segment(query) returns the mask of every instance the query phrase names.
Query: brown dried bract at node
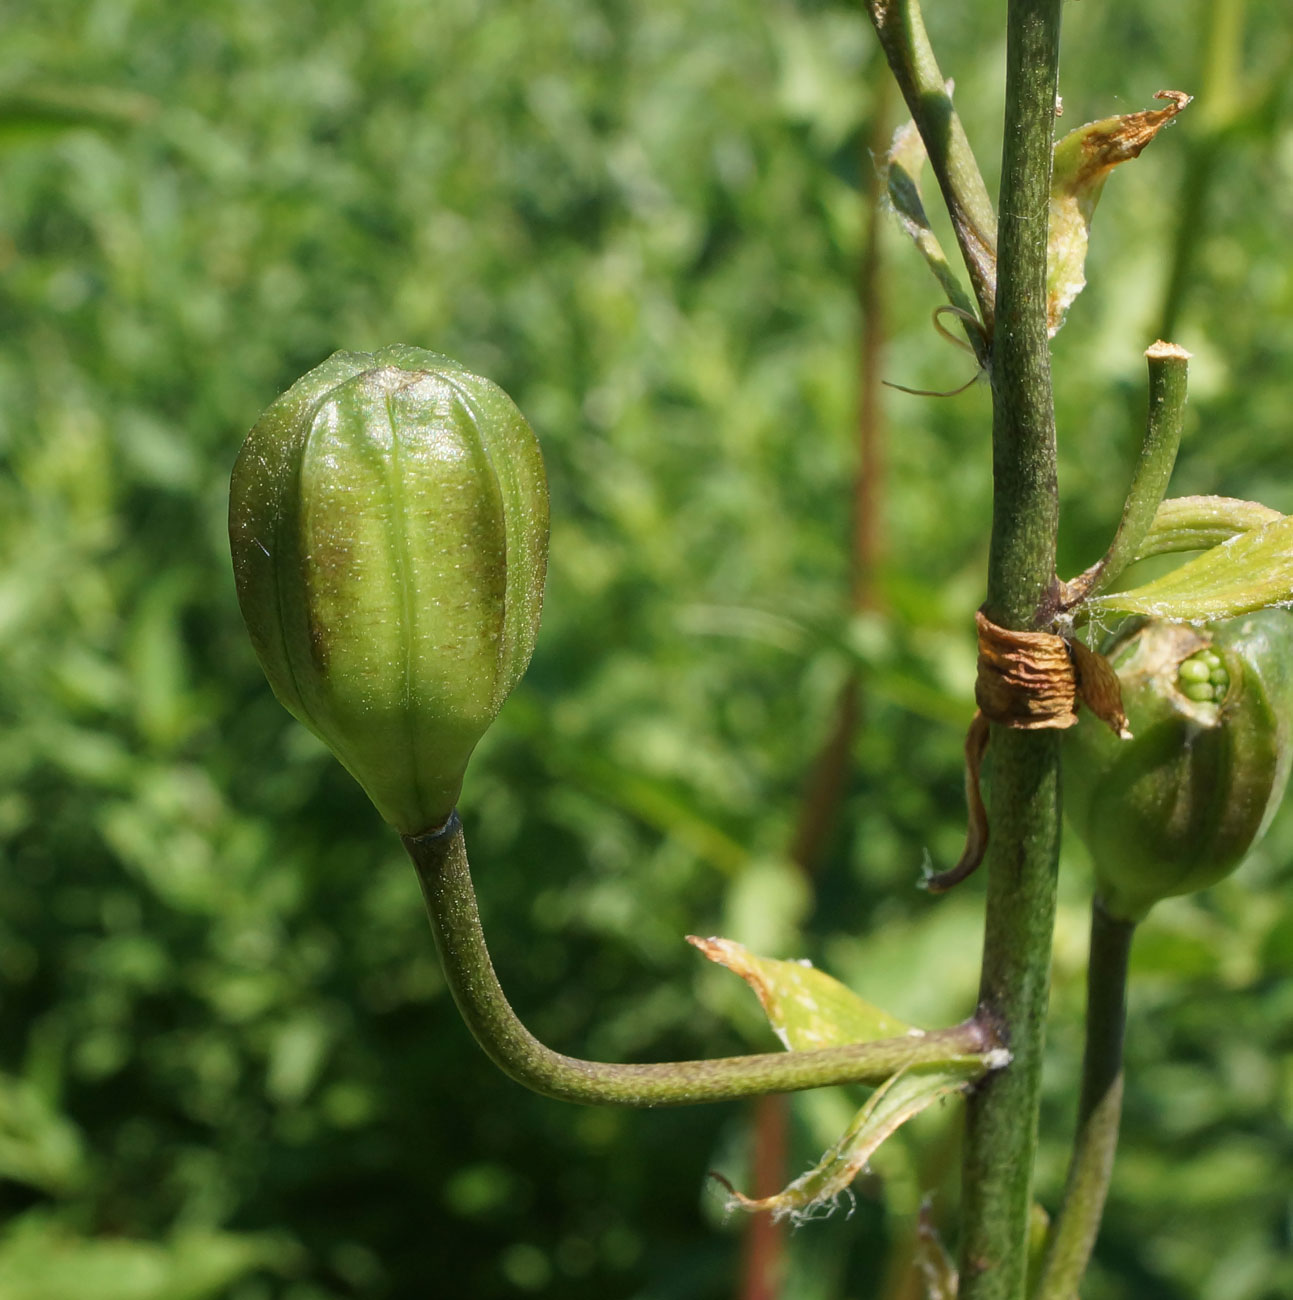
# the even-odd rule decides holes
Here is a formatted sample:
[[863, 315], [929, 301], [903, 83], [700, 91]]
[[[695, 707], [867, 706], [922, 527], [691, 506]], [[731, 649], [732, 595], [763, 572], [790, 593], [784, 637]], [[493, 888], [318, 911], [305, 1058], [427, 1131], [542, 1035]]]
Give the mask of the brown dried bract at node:
[[925, 877], [923, 888], [934, 893], [945, 892], [972, 874], [982, 862], [988, 842], [988, 821], [980, 786], [980, 771], [990, 736], [990, 723], [1021, 730], [1066, 729], [1077, 722], [1079, 705], [1085, 704], [1122, 739], [1130, 738], [1118, 678], [1105, 658], [1079, 641], [1051, 632], [1010, 630], [995, 624], [981, 612], [976, 613], [979, 653], [976, 699], [980, 707], [970, 725], [965, 747], [968, 820], [966, 844], [959, 862], [950, 870]]

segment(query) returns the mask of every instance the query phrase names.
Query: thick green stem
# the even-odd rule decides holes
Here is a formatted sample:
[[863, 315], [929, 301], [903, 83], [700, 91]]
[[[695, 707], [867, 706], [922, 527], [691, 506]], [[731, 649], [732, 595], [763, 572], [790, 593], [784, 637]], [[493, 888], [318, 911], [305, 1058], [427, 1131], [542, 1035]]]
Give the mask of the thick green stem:
[[942, 192], [988, 335], [992, 332], [994, 301], [996, 246], [996, 221], [988, 191], [932, 50], [917, 0], [867, 0], [868, 11], [891, 69], [926, 148], [930, 164]]
[[960, 1260], [961, 1300], [1017, 1300], [1024, 1295], [1032, 1171], [1036, 1144], [1041, 1068], [1055, 904], [1055, 868], [1058, 846], [1058, 732], [1022, 732], [999, 729], [994, 733], [991, 819], [992, 839], [987, 858], [988, 890], [984, 953], [980, 992], [980, 1015], [990, 1017], [1011, 1046], [1011, 1067], [984, 1081], [967, 1103]]
[[1137, 557], [1164, 499], [1180, 443], [1186, 401], [1189, 353], [1175, 344], [1158, 341], [1145, 352], [1149, 373], [1149, 402], [1146, 429], [1139, 460], [1115, 536], [1105, 556], [1067, 587], [1066, 604], [1107, 590]]
[[1046, 315], [1046, 267], [1060, 0], [1010, 0], [996, 332], [993, 351], [993, 439], [994, 501], [986, 613], [998, 625], [1014, 628], [1030, 627], [1053, 578], [1058, 515], [1055, 457], [1055, 428]]
[[1010, 0], [1008, 25], [1006, 110], [1001, 207], [1001, 261], [997, 298], [997, 333], [994, 344], [993, 415], [994, 502], [986, 614], [1003, 627], [1029, 628], [1053, 580], [1058, 514], [1054, 417], [1045, 298], [1047, 239], [1055, 94], [1057, 82], [1060, 0]]
[[1075, 1300], [1093, 1249], [1110, 1184], [1118, 1137], [1123, 1091], [1122, 1053], [1125, 1022], [1128, 961], [1136, 924], [1110, 916], [1097, 899], [1093, 904], [1088, 975], [1086, 1039], [1077, 1130], [1062, 1210], [1052, 1229], [1033, 1300]]
[[446, 980], [460, 1012], [481, 1047], [504, 1072], [529, 1088], [557, 1099], [596, 1104], [620, 1104], [645, 1107], [699, 1103], [846, 1083], [879, 1084], [903, 1068], [921, 1064], [968, 1062], [986, 1069], [998, 1064], [999, 1046], [991, 1032], [975, 1019], [947, 1030], [822, 1050], [640, 1065], [590, 1062], [559, 1054], [538, 1041], [517, 1018], [497, 980], [481, 929], [460, 822], [455, 814], [441, 831], [403, 839], [418, 874]]
[[[967, 1105], [959, 1300], [1021, 1300], [1026, 1284], [1026, 1251], [1049, 977], [1059, 836], [1059, 737], [1054, 731], [1013, 731], [993, 726], [987, 909], [979, 1012], [998, 1025], [1012, 1050], [1012, 1065], [978, 1085]], [[1016, 630], [1032, 627], [1053, 589], [1058, 516], [1054, 420], [1046, 314], [1047, 237], [1060, 20], [1060, 0], [1011, 0], [1008, 11], [1006, 103], [993, 370], [994, 510], [985, 614], [996, 623]]]

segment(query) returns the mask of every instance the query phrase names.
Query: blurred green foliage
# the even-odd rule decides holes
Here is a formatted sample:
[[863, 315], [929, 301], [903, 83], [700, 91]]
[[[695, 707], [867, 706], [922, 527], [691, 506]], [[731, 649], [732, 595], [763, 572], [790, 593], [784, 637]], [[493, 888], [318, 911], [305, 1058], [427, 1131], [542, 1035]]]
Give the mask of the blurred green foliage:
[[[932, 1024], [970, 1011], [977, 976], [980, 882], [938, 901], [913, 889], [924, 852], [953, 861], [963, 826], [959, 741], [971, 709], [972, 611], [981, 597], [991, 487], [985, 386], [945, 401], [891, 395], [885, 614], [849, 619], [847, 594], [864, 151], [881, 77], [861, 14], [825, 0], [548, 0], [317, 0], [52, 0], [5, 13], [0, 78], [0, 1300], [318, 1300], [453, 1295], [670, 1298], [732, 1295], [738, 1237], [701, 1189], [710, 1166], [742, 1181], [749, 1110], [583, 1111], [525, 1095], [489, 1067], [459, 1023], [437, 972], [412, 872], [356, 786], [269, 695], [237, 618], [223, 532], [228, 470], [245, 429], [279, 391], [333, 350], [404, 341], [450, 353], [509, 389], [542, 438], [555, 496], [551, 577], [535, 664], [469, 772], [463, 807], [494, 957], [520, 1011], [547, 1041], [588, 1055], [644, 1060], [772, 1046], [750, 998], [685, 948], [684, 932], [724, 933], [770, 955], [808, 955], [898, 1016]], [[1143, 417], [1143, 351], [1166, 315], [1197, 360], [1178, 490], [1244, 494], [1293, 511], [1288, 409], [1293, 359], [1293, 111], [1288, 10], [1283, 1], [1087, 4], [1067, 8], [1064, 125], [1146, 106], [1161, 85], [1211, 91], [1107, 190], [1093, 233], [1087, 288], [1056, 343], [1066, 573], [1098, 555], [1119, 508]], [[1285, 816], [1241, 874], [1205, 897], [1163, 905], [1137, 940], [1125, 1138], [1089, 1295], [1096, 1300], [1293, 1297], [1293, 820]], [[911, 1295], [898, 1268], [921, 1195], [954, 1227], [955, 1106], [882, 1149], [853, 1218], [808, 1225], [791, 1242], [793, 1300]], [[1065, 866], [1039, 1194], [1054, 1206], [1075, 1099], [1087, 882], [1077, 849]], [[803, 785], [844, 678], [860, 665], [866, 706], [841, 820], [811, 888], [784, 859]], [[926, 16], [986, 171], [995, 169], [1000, 98], [1000, 8], [930, 0]], [[937, 291], [896, 232], [886, 231], [887, 377], [913, 387], [953, 388], [969, 363], [929, 328]], [[857, 1100], [830, 1092], [795, 1100], [795, 1173], [840, 1133]], [[1215, 23], [1247, 12], [1238, 74], [1228, 75]]]

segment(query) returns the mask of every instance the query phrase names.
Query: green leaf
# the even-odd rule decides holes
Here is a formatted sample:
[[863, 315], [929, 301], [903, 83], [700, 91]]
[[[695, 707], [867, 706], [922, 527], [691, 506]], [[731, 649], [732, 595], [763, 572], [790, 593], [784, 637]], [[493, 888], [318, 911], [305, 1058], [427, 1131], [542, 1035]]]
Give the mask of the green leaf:
[[1293, 602], [1293, 517], [1282, 516], [1267, 525], [1237, 535], [1163, 577], [1131, 591], [1106, 594], [1092, 602], [1093, 608], [1116, 612], [1135, 613], [1186, 621], [1203, 621], [1233, 617], [1264, 608]]
[[750, 1212], [770, 1211], [775, 1219], [789, 1217], [797, 1223], [830, 1212], [847, 1193], [851, 1182], [863, 1171], [872, 1154], [902, 1124], [936, 1102], [967, 1087], [972, 1078], [964, 1071], [928, 1067], [898, 1074], [877, 1089], [838, 1142], [827, 1151], [815, 1167], [789, 1184], [781, 1193], [765, 1198], [749, 1198], [729, 1186], [730, 1206]]
[[[806, 1050], [904, 1035], [918, 1035], [922, 1032], [858, 997], [839, 981], [805, 963], [761, 958], [729, 939], [687, 937], [708, 957], [741, 976], [754, 989], [776, 1034], [790, 1050]], [[776, 1219], [789, 1217], [798, 1222], [831, 1212], [878, 1147], [904, 1122], [940, 1099], [964, 1089], [988, 1067], [986, 1062], [961, 1063], [901, 1070], [874, 1092], [844, 1133], [815, 1166], [776, 1195], [763, 1198], [746, 1197], [717, 1175], [729, 1192], [729, 1206], [751, 1212], [770, 1211]]]
[[1210, 549], [1242, 533], [1254, 530], [1281, 519], [1280, 512], [1257, 502], [1218, 496], [1190, 496], [1164, 500], [1159, 506], [1148, 532], [1136, 551], [1135, 562], [1161, 554]]
[[1138, 156], [1159, 131], [1189, 103], [1191, 97], [1182, 92], [1160, 91], [1155, 97], [1172, 101], [1166, 108], [1112, 117], [1083, 125], [1060, 140], [1055, 146], [1050, 207], [1047, 288], [1048, 333], [1052, 336], [1062, 327], [1067, 310], [1085, 285], [1084, 267], [1092, 218], [1109, 174], [1116, 165]]
[[922, 1033], [862, 999], [837, 980], [806, 963], [757, 957], [742, 945], [728, 939], [688, 937], [688, 941], [715, 962], [735, 972], [753, 988], [775, 1033], [789, 1050], [808, 1050]]

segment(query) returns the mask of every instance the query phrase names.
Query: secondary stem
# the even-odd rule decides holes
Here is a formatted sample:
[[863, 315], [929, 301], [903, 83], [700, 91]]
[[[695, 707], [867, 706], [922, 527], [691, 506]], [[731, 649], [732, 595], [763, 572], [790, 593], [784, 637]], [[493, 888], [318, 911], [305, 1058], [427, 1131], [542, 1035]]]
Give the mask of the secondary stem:
[[879, 1084], [901, 1069], [917, 1065], [963, 1061], [989, 1068], [989, 1053], [999, 1046], [991, 1031], [974, 1019], [955, 1027], [926, 1034], [806, 1052], [773, 1053], [705, 1060], [636, 1065], [592, 1062], [559, 1054], [538, 1041], [517, 1018], [497, 980], [481, 930], [460, 821], [455, 814], [440, 832], [402, 839], [418, 873], [446, 980], [460, 1012], [481, 1047], [504, 1072], [529, 1088], [557, 1099], [596, 1104], [620, 1104], [645, 1107], [699, 1103], [846, 1083]]
[[1135, 560], [1162, 504], [1179, 449], [1186, 401], [1189, 353], [1176, 344], [1160, 341], [1153, 344], [1145, 353], [1149, 372], [1149, 399], [1146, 429], [1139, 460], [1115, 536], [1105, 556], [1067, 587], [1066, 603], [1106, 591]]
[[[1012, 1050], [1012, 1065], [977, 1087], [967, 1105], [959, 1300], [1021, 1300], [1026, 1283], [1026, 1245], [1036, 1138], [1059, 841], [1059, 736], [1053, 731], [1023, 732], [994, 727], [987, 910], [979, 1011], [1000, 1027]], [[1030, 628], [1053, 583], [1058, 516], [1054, 418], [1046, 318], [1047, 233], [1060, 21], [1060, 0], [1010, 0], [1007, 22], [1007, 73], [993, 372], [994, 511], [985, 612], [996, 624], [1015, 629]]]
[[1109, 1188], [1118, 1138], [1123, 1092], [1122, 1050], [1125, 1024], [1127, 972], [1135, 924], [1109, 916], [1098, 899], [1093, 903], [1089, 962], [1086, 1037], [1077, 1132], [1061, 1213], [1052, 1229], [1034, 1300], [1073, 1300], [1092, 1253]]
[[991, 336], [995, 278], [996, 222], [988, 192], [932, 49], [917, 0], [868, 0], [867, 8], [893, 74], [924, 143], [932, 170], [938, 180], [981, 312], [986, 331]]

